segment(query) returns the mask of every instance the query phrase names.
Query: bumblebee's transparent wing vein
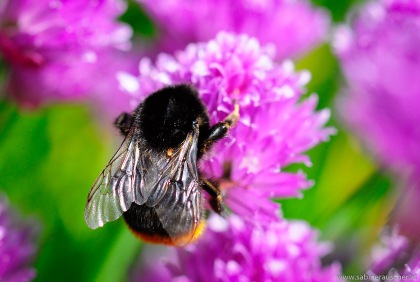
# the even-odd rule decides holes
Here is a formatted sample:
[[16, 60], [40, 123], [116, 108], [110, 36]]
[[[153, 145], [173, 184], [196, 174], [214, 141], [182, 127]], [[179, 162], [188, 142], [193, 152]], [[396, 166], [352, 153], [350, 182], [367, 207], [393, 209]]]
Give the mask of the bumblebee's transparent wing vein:
[[[184, 245], [191, 241], [201, 219], [202, 199], [199, 187], [199, 178], [197, 170], [197, 153], [198, 129], [188, 135], [186, 139], [174, 155], [170, 162], [166, 166], [164, 170], [166, 172], [156, 185], [155, 189], [146, 202], [146, 205], [154, 206], [161, 222], [163, 227], [173, 239], [177, 240], [177, 245]], [[189, 237], [181, 238], [179, 237], [186, 235], [185, 230], [189, 230]], [[165, 197], [157, 197], [153, 195], [165, 194]], [[165, 189], [163, 194], [161, 189]]]
[[136, 188], [135, 184], [140, 182], [136, 179], [142, 176], [137, 174], [137, 166], [140, 155], [138, 141], [132, 129], [112, 159], [98, 177], [90, 190], [85, 208], [85, 220], [87, 225], [93, 229], [103, 226], [107, 222], [115, 220], [120, 217], [122, 213], [128, 210], [135, 198], [135, 189], [140, 189], [140, 187]]

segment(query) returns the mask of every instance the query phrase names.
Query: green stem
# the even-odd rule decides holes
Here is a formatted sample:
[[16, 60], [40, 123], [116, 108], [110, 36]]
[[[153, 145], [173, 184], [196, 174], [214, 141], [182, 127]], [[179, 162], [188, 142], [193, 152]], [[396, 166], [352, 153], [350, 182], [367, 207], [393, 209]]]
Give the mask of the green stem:
[[126, 281], [129, 269], [132, 265], [136, 258], [142, 245], [140, 241], [133, 236], [127, 228], [124, 228], [113, 245], [95, 279], [95, 281], [100, 282], [105, 282]]

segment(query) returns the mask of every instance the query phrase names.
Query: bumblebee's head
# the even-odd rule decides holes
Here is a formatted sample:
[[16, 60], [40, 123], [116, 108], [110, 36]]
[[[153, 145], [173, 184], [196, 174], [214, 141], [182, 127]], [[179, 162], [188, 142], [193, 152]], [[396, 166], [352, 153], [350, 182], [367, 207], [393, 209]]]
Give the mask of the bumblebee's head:
[[152, 94], [146, 98], [136, 111], [137, 118], [136, 119], [148, 145], [159, 150], [164, 150], [170, 148], [176, 147], [186, 138], [187, 134], [193, 130], [193, 125], [198, 122], [200, 128], [200, 132], [208, 130], [209, 126], [209, 120], [206, 108], [199, 98], [196, 90], [190, 86], [183, 84], [164, 88]]

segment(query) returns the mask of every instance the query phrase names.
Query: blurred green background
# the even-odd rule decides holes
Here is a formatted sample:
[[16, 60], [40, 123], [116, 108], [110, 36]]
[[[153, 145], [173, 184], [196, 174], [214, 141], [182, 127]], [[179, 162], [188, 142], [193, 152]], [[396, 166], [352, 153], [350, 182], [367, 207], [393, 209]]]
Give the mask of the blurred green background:
[[[121, 221], [113, 222], [103, 228], [93, 231], [84, 224], [83, 212], [87, 194], [94, 180], [112, 155], [121, 139], [118, 132], [97, 117], [86, 104], [66, 104], [54, 105], [34, 111], [19, 110], [13, 103], [2, 100], [0, 106], [0, 188], [8, 197], [11, 203], [25, 214], [36, 218], [42, 227], [39, 249], [35, 264], [38, 273], [36, 281], [65, 281], [124, 281], [129, 268], [136, 259], [142, 243], [133, 237]], [[332, 137], [331, 142], [321, 144], [309, 152], [314, 166], [309, 168], [295, 166], [289, 168], [292, 172], [302, 168], [316, 183], [314, 187], [305, 191], [303, 199], [280, 200], [285, 218], [306, 220], [320, 231], [321, 239], [334, 241], [338, 247], [329, 258], [340, 258], [344, 264], [344, 271], [348, 273], [363, 273], [362, 263], [368, 249], [377, 237], [379, 229], [387, 222], [388, 215], [394, 205], [395, 193], [389, 180], [368, 157], [356, 139], [344, 131], [340, 124], [334, 110], [330, 124], [338, 129], [338, 134]], [[320, 96], [319, 108], [334, 108], [334, 98], [342, 84], [342, 80], [338, 63], [332, 53], [330, 45], [324, 44], [296, 62], [297, 68], [310, 70], [313, 78], [308, 87], [308, 93], [315, 92]], [[128, 12], [120, 19], [131, 24], [138, 40], [153, 37], [156, 29], [138, 5], [130, 0]], [[335, 23], [342, 22], [351, 6], [361, 1], [344, 0], [340, 1], [314, 0], [314, 4], [328, 9]], [[4, 64], [0, 63], [0, 75], [4, 73]]]

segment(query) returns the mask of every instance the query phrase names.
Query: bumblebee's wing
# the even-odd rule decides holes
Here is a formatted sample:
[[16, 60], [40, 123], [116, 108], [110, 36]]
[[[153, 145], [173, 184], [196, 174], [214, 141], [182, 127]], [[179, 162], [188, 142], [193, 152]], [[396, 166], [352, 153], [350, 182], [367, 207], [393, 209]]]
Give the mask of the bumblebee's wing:
[[[90, 228], [94, 229], [102, 226], [107, 222], [115, 220], [120, 217], [122, 213], [126, 211], [136, 199], [136, 185], [140, 190], [143, 183], [138, 170], [142, 171], [142, 166], [138, 167], [138, 162], [140, 153], [139, 148], [139, 142], [132, 128], [118, 150], [108, 164], [95, 181], [88, 195], [84, 215], [86, 223]], [[143, 201], [138, 198], [137, 202]]]
[[197, 168], [197, 155], [198, 127], [194, 131], [187, 135], [186, 139], [173, 155], [169, 162], [165, 164], [160, 172], [160, 176], [152, 188], [145, 204], [148, 206], [154, 207], [163, 227], [177, 245], [182, 245], [188, 243], [192, 238], [201, 220], [202, 201], [199, 186], [199, 178]]

